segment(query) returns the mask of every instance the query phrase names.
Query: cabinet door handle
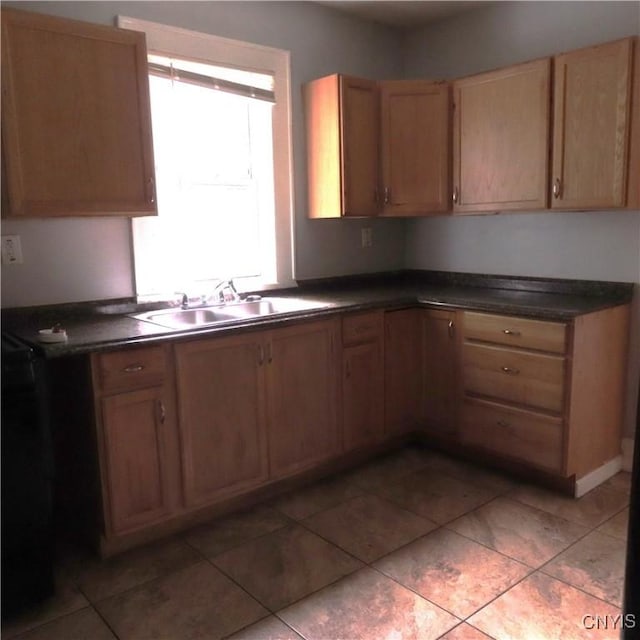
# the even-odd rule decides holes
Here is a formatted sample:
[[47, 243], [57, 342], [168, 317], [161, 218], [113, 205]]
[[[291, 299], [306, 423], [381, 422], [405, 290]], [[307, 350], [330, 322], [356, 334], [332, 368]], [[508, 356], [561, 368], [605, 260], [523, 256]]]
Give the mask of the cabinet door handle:
[[387, 205], [390, 203], [390, 189], [389, 187], [385, 187], [384, 190], [384, 204]]
[[159, 414], [159, 418], [160, 424], [164, 424], [166, 419], [166, 410], [163, 401], [159, 400], [158, 402]]
[[156, 202], [156, 192], [155, 181], [153, 177], [152, 177], [148, 179], [149, 188], [150, 186], [149, 193], [150, 191], [149, 200], [152, 205]]
[[503, 372], [512, 375], [516, 375], [520, 373], [520, 370], [516, 368], [512, 368], [504, 366], [501, 369]]
[[458, 203], [459, 195], [459, 190], [457, 186], [455, 188], [454, 186], [452, 197], [453, 203], [456, 204]]
[[502, 420], [499, 420], [495, 423], [499, 426], [503, 428], [511, 428], [511, 424], [507, 422]]
[[556, 178], [554, 181], [552, 190], [554, 198], [558, 199], [561, 195], [561, 182], [559, 178]]
[[521, 335], [521, 332], [519, 331], [507, 329], [506, 329], [502, 332], [506, 335], [517, 337]]
[[454, 336], [454, 324], [453, 320], [450, 320], [448, 324], [448, 334], [450, 338], [453, 338]]
[[267, 344], [267, 352], [266, 350], [267, 356], [267, 361], [270, 365], [272, 363], [273, 359], [272, 350], [272, 346], [270, 342], [268, 343]]
[[265, 359], [265, 354], [264, 347], [261, 343], [258, 346], [258, 362], [259, 366], [263, 366]]
[[133, 373], [142, 371], [145, 368], [144, 365], [138, 364], [133, 364], [127, 366], [123, 368], [123, 371], [127, 373]]

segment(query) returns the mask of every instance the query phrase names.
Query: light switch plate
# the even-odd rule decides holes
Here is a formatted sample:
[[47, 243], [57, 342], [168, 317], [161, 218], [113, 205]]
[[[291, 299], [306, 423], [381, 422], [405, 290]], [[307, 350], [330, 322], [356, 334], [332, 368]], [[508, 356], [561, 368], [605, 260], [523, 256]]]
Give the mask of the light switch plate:
[[23, 259], [20, 239], [20, 235], [1, 235], [1, 259], [3, 265], [16, 264], [23, 264]]

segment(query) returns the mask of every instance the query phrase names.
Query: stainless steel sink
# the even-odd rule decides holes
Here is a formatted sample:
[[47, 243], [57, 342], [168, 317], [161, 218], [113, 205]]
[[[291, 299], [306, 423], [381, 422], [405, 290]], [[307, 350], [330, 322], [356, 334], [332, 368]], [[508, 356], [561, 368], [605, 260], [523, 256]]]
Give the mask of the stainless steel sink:
[[187, 329], [245, 320], [266, 316], [281, 314], [294, 313], [325, 308], [331, 304], [299, 298], [261, 298], [263, 299], [214, 306], [188, 309], [171, 309], [141, 313], [132, 315], [133, 318], [169, 328], [183, 330]]

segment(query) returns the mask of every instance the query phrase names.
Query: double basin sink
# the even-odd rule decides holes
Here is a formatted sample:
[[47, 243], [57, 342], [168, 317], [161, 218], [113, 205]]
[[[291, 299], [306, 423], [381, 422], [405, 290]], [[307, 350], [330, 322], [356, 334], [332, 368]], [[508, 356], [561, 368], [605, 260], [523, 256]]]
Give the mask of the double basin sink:
[[212, 306], [183, 309], [170, 309], [140, 313], [131, 316], [136, 319], [148, 322], [171, 329], [180, 330], [192, 329], [226, 323], [244, 321], [269, 316], [318, 310], [332, 305], [327, 303], [298, 298], [265, 297], [258, 300], [244, 301]]

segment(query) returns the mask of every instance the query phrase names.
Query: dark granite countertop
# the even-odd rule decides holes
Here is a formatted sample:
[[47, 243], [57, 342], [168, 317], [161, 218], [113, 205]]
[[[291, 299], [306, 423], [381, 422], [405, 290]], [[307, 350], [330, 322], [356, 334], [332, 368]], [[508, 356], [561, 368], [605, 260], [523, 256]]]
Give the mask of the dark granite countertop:
[[[9, 309], [2, 310], [2, 328], [34, 345], [46, 358], [51, 358], [171, 340], [180, 340], [276, 327], [294, 319], [319, 318], [338, 313], [383, 307], [388, 308], [412, 306], [474, 310], [560, 321], [568, 321], [577, 316], [629, 302], [633, 293], [634, 283], [512, 277], [458, 273], [405, 271], [396, 273], [301, 282], [298, 288], [269, 293], [264, 295], [294, 296], [317, 301], [326, 305], [316, 310], [238, 321], [190, 330], [172, 330], [133, 318], [129, 314], [143, 310], [131, 299]], [[42, 345], [38, 340], [38, 330], [60, 324], [67, 332], [68, 342]]]

